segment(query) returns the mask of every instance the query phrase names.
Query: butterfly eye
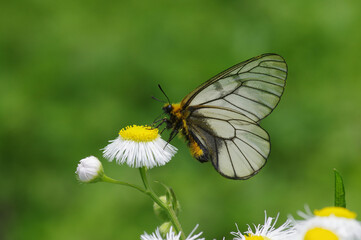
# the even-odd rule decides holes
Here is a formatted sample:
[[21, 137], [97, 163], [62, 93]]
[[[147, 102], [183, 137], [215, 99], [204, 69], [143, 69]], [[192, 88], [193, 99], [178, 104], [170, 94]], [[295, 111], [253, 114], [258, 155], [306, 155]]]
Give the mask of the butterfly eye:
[[173, 108], [171, 104], [169, 104], [163, 107], [163, 111], [166, 113], [170, 113], [171, 112]]

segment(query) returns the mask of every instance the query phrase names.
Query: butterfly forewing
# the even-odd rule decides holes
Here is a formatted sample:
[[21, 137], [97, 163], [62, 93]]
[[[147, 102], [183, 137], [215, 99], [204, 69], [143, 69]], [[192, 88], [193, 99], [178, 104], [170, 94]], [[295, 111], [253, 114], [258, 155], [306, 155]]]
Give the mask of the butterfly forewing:
[[214, 106], [232, 109], [245, 115], [249, 118], [256, 122], [262, 119], [272, 112], [272, 111], [278, 103], [283, 91], [287, 74], [287, 66], [284, 60], [281, 56], [274, 54], [265, 54], [236, 65], [218, 75], [206, 82], [184, 98], [181, 104], [184, 107], [201, 105], [202, 106]]

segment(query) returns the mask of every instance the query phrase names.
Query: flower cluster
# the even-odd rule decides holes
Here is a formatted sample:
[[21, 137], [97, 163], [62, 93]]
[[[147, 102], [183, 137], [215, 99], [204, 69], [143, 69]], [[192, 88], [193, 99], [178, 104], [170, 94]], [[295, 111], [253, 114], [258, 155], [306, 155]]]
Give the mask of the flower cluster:
[[[177, 151], [175, 147], [162, 139], [159, 134], [157, 128], [153, 128], [146, 126], [140, 126], [134, 125], [121, 129], [119, 132], [119, 136], [108, 144], [103, 150], [103, 156], [110, 161], [115, 159], [118, 164], [126, 163], [128, 166], [137, 168], [146, 167], [149, 169], [158, 166], [164, 165], [171, 160]], [[78, 180], [85, 183], [90, 183], [99, 181], [104, 174], [101, 162], [94, 155], [80, 160], [76, 172]]]
[[234, 240], [361, 240], [361, 224], [359, 221], [355, 220], [356, 214], [345, 208], [337, 207], [327, 207], [320, 210], [315, 210], [313, 214], [307, 207], [305, 213], [299, 211], [299, 215], [304, 219], [300, 220], [296, 220], [291, 217], [283, 224], [279, 227], [275, 228], [278, 217], [273, 221], [273, 218], [266, 216], [264, 225], [255, 225], [255, 231], [248, 225], [248, 230], [242, 233], [237, 226], [237, 232], [230, 233], [235, 236]]
[[356, 214], [352, 212], [345, 208], [339, 207], [327, 207], [320, 210], [315, 210], [313, 214], [311, 212], [308, 207], [306, 209], [306, 213], [300, 212], [298, 213], [304, 220], [294, 220], [295, 227], [298, 234], [294, 240], [357, 240], [361, 239], [361, 226], [360, 222], [356, 220]]
[[[78, 180], [85, 183], [91, 183], [101, 181], [115, 183], [132, 187], [150, 196], [155, 202], [157, 207], [158, 211], [164, 212], [166, 220], [170, 215], [172, 223], [168, 220], [152, 234], [145, 233], [140, 236], [141, 240], [176, 240], [185, 239], [178, 221], [174, 215], [178, 213], [177, 208], [168, 207], [179, 205], [172, 190], [167, 187], [170, 198], [170, 205], [163, 199], [154, 194], [147, 181], [145, 171], [156, 166], [161, 166], [167, 163], [175, 154], [177, 149], [161, 138], [157, 128], [153, 128], [146, 126], [139, 126], [133, 125], [120, 130], [118, 137], [110, 142], [103, 150], [103, 156], [110, 161], [116, 160], [118, 164], [126, 164], [132, 167], [140, 168], [140, 172], [146, 189], [144, 189], [138, 186], [112, 179], [105, 175], [101, 162], [94, 156], [87, 157], [79, 161], [76, 172]], [[276, 227], [279, 214], [274, 218], [265, 216], [264, 224], [253, 225], [253, 229], [249, 224], [247, 231], [241, 232], [236, 224], [237, 232], [230, 232], [234, 236], [234, 240], [361, 240], [361, 223], [356, 220], [356, 214], [343, 207], [327, 207], [313, 212], [307, 207], [305, 212], [298, 212], [298, 215], [303, 219], [297, 220], [290, 216], [281, 226]], [[203, 233], [194, 234], [197, 226], [192, 231], [185, 240], [204, 240], [204, 238], [199, 238]], [[164, 204], [157, 205], [163, 202]]]
[[[254, 225], [254, 231], [250, 225], [245, 232], [240, 231], [236, 224], [237, 230], [238, 231], [230, 233], [234, 236], [233, 240], [361, 240], [361, 224], [359, 221], [355, 220], [356, 214], [344, 208], [336, 207], [327, 207], [320, 210], [315, 210], [313, 215], [308, 207], [305, 213], [299, 211], [299, 215], [304, 219], [300, 220], [296, 220], [292, 217], [288, 218], [282, 225], [276, 228], [275, 226], [279, 215], [276, 218], [268, 217], [265, 212], [265, 220], [264, 224]], [[180, 234], [175, 234], [171, 227], [164, 237], [158, 227], [154, 233], [150, 234], [145, 233], [141, 236], [141, 240], [180, 240]], [[197, 227], [197, 226], [186, 239], [189, 240], [201, 240], [199, 237], [202, 233], [194, 235], [193, 234]]]

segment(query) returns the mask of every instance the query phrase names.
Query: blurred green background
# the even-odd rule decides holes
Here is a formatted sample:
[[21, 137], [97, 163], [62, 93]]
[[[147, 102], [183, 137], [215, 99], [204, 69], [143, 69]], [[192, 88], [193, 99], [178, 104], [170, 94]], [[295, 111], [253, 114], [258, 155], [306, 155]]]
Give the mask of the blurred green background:
[[[280, 212], [280, 221], [308, 205], [313, 209], [333, 204], [333, 168], [337, 168], [344, 178], [348, 208], [361, 214], [361, 70], [361, 1], [290, 1], [286, 0], [238, 1], [205, 0], [195, 1], [70, 1], [21, 0], [0, 2], [0, 178], [0, 239], [55, 239], [138, 239], [144, 231], [151, 232], [162, 223], [153, 216], [151, 200], [134, 190], [109, 184], [78, 184], [74, 173], [79, 160], [90, 155], [101, 157], [100, 149], [117, 136], [118, 129], [130, 124], [150, 124], [161, 112], [161, 103], [151, 100], [152, 95], [163, 98], [156, 84], [161, 84], [173, 102], [177, 102], [198, 85], [219, 72], [239, 62], [263, 53], [272, 52], [282, 55], [288, 63], [289, 73], [285, 92], [276, 110], [261, 124], [271, 135], [272, 149], [268, 163], [259, 174], [247, 181], [233, 181], [221, 177], [210, 164], [201, 164], [191, 157], [185, 143], [179, 138], [172, 142], [180, 151], [168, 165], [150, 171], [150, 179], [163, 182], [173, 187], [182, 205], [180, 219], [186, 232], [190, 232], [197, 223], [207, 239], [226, 237], [230, 240], [229, 231], [236, 231], [235, 222], [242, 231], [249, 224], [263, 222], [265, 209], [271, 217]], [[107, 174], [118, 179], [141, 184], [137, 170], [102, 160]], [[155, 189], [161, 194], [162, 188], [155, 184]]]

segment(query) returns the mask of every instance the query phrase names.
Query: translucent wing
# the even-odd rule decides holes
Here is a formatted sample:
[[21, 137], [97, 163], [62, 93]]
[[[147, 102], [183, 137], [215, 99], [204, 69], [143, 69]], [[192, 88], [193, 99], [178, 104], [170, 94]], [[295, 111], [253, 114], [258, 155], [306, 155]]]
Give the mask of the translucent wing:
[[246, 116], [233, 110], [215, 107], [201, 106], [189, 107], [190, 115], [187, 121], [188, 128], [193, 137], [203, 150], [207, 159], [212, 161], [214, 167], [220, 174], [228, 178], [237, 179], [246, 179], [257, 173], [265, 164], [270, 151], [270, 145], [268, 133], [252, 120]]
[[182, 100], [181, 105], [184, 109], [191, 106], [213, 106], [227, 108], [243, 114], [252, 120], [257, 122], [271, 113], [278, 103], [283, 92], [287, 75], [287, 66], [285, 61], [281, 56], [274, 54], [264, 54], [236, 65], [215, 76], [197, 88]]

